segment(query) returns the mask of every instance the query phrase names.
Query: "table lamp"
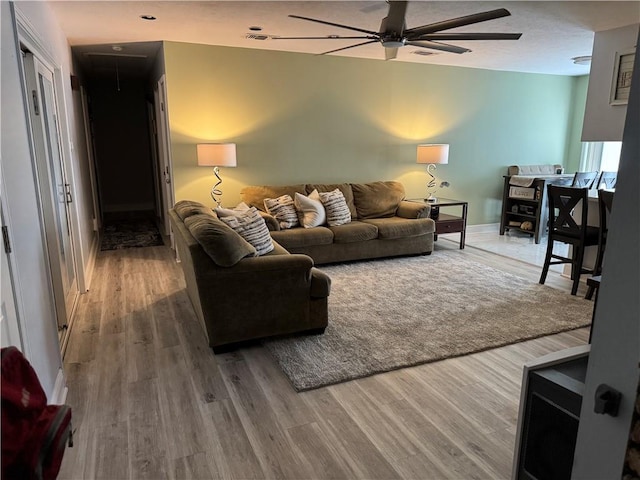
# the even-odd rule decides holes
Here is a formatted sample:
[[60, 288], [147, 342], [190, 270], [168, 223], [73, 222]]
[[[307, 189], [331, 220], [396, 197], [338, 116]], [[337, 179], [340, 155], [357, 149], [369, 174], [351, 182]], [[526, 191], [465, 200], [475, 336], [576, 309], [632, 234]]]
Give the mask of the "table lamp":
[[436, 169], [436, 164], [447, 164], [448, 162], [449, 144], [426, 144], [417, 146], [417, 164], [427, 164], [427, 174], [431, 177], [427, 185], [427, 192], [428, 196], [424, 199], [429, 203], [435, 203], [438, 199], [432, 194], [436, 186], [435, 176], [433, 175], [432, 171]]
[[219, 174], [219, 167], [234, 167], [237, 165], [236, 160], [236, 145], [233, 143], [227, 143], [223, 144], [197, 144], [197, 157], [199, 166], [203, 166], [214, 167], [214, 173], [218, 181], [212, 188], [210, 193], [213, 200], [219, 207], [221, 203], [218, 197], [221, 197], [222, 192], [218, 187], [222, 184], [222, 180]]

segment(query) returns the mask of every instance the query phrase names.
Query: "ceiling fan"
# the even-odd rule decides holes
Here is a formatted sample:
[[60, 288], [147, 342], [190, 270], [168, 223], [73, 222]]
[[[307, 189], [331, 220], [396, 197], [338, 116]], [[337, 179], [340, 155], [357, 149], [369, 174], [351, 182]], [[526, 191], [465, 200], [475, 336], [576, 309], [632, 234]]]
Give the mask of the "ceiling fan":
[[289, 17], [359, 32], [366, 35], [351, 36], [331, 35], [324, 36], [296, 37], [270, 36], [275, 40], [313, 40], [317, 39], [362, 40], [366, 41], [352, 45], [323, 52], [322, 55], [336, 52], [378, 42], [385, 48], [385, 59], [389, 60], [397, 57], [398, 48], [408, 45], [412, 46], [460, 54], [472, 51], [466, 48], [445, 43], [441, 41], [472, 40], [516, 40], [521, 37], [522, 33], [441, 33], [442, 31], [504, 17], [510, 15], [509, 11], [503, 8], [447, 20], [407, 29], [405, 18], [408, 1], [388, 0], [389, 8], [387, 16], [382, 21], [378, 32], [360, 28], [297, 15], [289, 15]]

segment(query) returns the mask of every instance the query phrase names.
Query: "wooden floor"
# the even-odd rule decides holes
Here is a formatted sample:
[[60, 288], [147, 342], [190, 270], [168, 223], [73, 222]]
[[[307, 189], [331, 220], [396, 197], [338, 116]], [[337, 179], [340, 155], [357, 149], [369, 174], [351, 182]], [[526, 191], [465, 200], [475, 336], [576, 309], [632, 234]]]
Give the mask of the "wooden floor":
[[[502, 479], [510, 476], [517, 418], [522, 367], [525, 362], [546, 353], [586, 343], [589, 331], [585, 329], [559, 334], [472, 355], [404, 369], [297, 394], [264, 348], [257, 346], [215, 356], [207, 346], [185, 291], [181, 272], [167, 246], [99, 252], [90, 291], [82, 296], [64, 362], [69, 388], [67, 402], [72, 406], [75, 446], [66, 451], [59, 478], [90, 479], [212, 479], [286, 478], [291, 479]], [[470, 258], [537, 281], [541, 269], [469, 247], [463, 251]], [[569, 291], [571, 282], [551, 272], [546, 284]], [[454, 242], [438, 241], [437, 249], [458, 247]]]

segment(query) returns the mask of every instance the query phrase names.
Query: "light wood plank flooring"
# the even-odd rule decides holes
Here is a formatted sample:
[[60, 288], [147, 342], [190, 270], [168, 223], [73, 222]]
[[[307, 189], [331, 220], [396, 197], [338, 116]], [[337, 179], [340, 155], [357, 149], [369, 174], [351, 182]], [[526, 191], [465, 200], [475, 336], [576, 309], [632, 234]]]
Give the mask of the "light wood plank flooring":
[[[208, 348], [184, 290], [182, 273], [167, 246], [99, 252], [90, 292], [82, 296], [64, 362], [69, 388], [68, 402], [72, 407], [76, 446], [66, 451], [59, 479], [81, 479], [259, 479], [263, 478], [312, 479], [502, 479], [510, 476], [516, 426], [522, 366], [527, 361], [543, 354], [586, 343], [589, 329], [581, 329], [466, 356], [387, 373], [297, 394], [263, 347], [254, 346], [217, 356]], [[540, 268], [469, 247], [463, 251], [470, 258], [537, 281]], [[571, 282], [550, 271], [547, 284], [569, 292]], [[437, 250], [458, 247], [454, 242], [438, 241]]]

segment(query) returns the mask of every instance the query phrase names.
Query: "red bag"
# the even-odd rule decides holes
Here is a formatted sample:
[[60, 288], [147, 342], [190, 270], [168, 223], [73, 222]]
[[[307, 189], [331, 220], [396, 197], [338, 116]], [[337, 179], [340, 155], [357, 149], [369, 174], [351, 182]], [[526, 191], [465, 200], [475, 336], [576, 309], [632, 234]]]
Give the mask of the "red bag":
[[71, 408], [66, 405], [47, 405], [46, 395], [42, 388], [35, 372], [30, 364], [16, 347], [9, 347], [1, 349], [2, 448], [2, 479], [55, 479], [58, 474], [67, 441], [72, 447], [71, 416]]

